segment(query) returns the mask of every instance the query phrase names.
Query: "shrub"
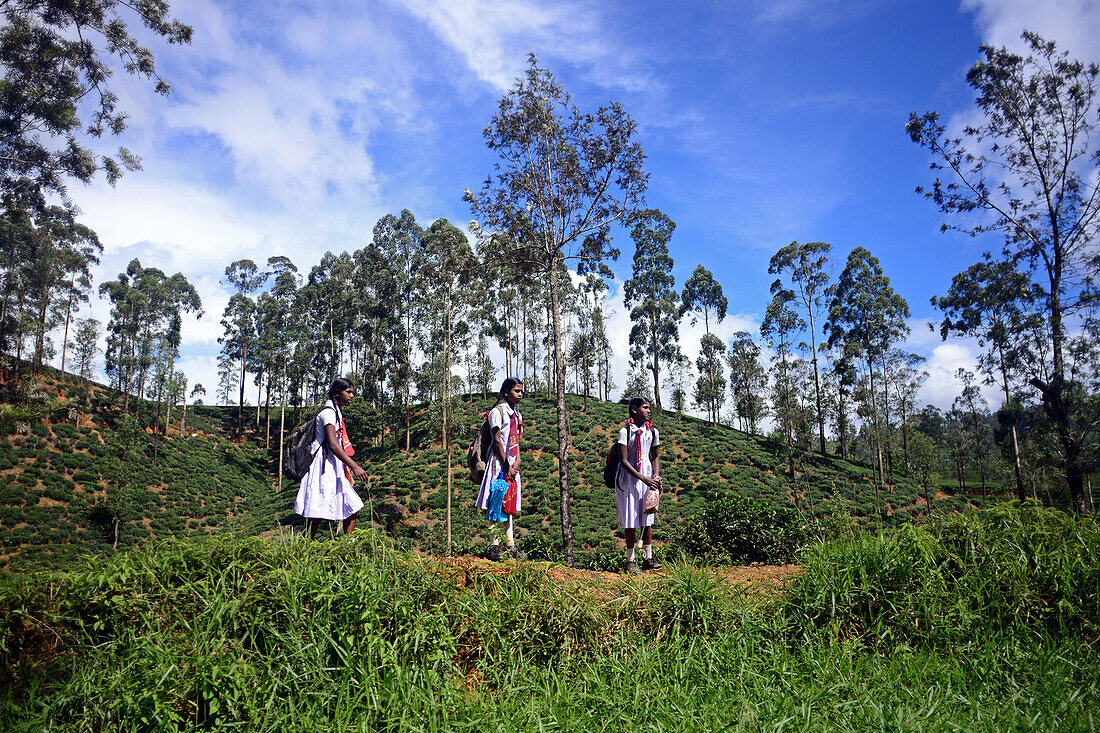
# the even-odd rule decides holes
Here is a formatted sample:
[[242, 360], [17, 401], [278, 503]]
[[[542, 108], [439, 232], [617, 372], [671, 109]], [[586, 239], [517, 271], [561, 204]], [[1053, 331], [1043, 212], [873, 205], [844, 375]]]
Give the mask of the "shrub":
[[795, 628], [824, 628], [840, 638], [859, 638], [879, 646], [905, 643], [941, 647], [978, 640], [1004, 632], [1021, 634], [1032, 641], [1044, 632], [1063, 637], [1085, 634], [1094, 638], [1100, 630], [1100, 602], [1095, 591], [1100, 583], [1100, 529], [1090, 520], [1029, 504], [1010, 503], [957, 515], [937, 515], [927, 521], [872, 535], [860, 533], [810, 549], [803, 560], [804, 573], [782, 607]]
[[702, 511], [694, 514], [685, 522], [670, 530], [670, 553], [697, 560], [725, 562], [740, 564], [758, 562], [772, 563], [790, 561], [801, 546], [805, 535], [797, 514], [791, 507], [776, 505], [763, 500], [734, 495], [709, 500]]

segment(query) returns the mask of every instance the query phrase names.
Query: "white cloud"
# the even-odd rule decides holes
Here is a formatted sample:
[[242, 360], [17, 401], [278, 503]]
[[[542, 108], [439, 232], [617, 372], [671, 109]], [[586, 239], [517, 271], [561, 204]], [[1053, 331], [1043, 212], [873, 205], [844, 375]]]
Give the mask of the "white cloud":
[[1085, 60], [1095, 60], [1099, 57], [1097, 40], [1100, 36], [1100, 4], [1092, 0], [1046, 0], [1040, 3], [1033, 0], [961, 0], [962, 10], [975, 14], [975, 23], [984, 43], [996, 46], [1005, 46], [1018, 52], [1026, 52], [1026, 44], [1019, 38], [1024, 29], [1035, 31], [1047, 39], [1056, 41], [1059, 47], [1070, 52], [1071, 56]]
[[616, 44], [610, 27], [604, 23], [596, 4], [576, 2], [537, 3], [526, 0], [474, 0], [458, 3], [441, 0], [406, 0], [402, 6], [429, 26], [436, 35], [459, 55], [477, 78], [502, 90], [510, 88], [516, 78], [523, 74], [528, 52], [566, 61], [583, 69], [593, 82], [603, 87], [615, 87], [634, 92], [655, 90], [660, 85], [645, 71], [646, 65], [636, 52], [622, 44]]

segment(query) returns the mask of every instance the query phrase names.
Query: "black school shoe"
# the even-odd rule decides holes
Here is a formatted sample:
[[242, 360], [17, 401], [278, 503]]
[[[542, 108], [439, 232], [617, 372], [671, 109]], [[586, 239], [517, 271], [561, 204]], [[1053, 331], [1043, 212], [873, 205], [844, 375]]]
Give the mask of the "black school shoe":
[[508, 548], [508, 552], [511, 557], [517, 561], [521, 561], [526, 559], [526, 555], [517, 546], [513, 546]]
[[661, 563], [654, 558], [648, 559], [643, 559], [642, 564], [642, 571], [655, 570], [661, 570], [663, 567]]
[[633, 574], [637, 575], [640, 571], [634, 561], [626, 561], [623, 572], [627, 574]]
[[501, 560], [501, 549], [499, 545], [491, 545], [488, 551], [487, 556], [488, 559], [495, 562]]

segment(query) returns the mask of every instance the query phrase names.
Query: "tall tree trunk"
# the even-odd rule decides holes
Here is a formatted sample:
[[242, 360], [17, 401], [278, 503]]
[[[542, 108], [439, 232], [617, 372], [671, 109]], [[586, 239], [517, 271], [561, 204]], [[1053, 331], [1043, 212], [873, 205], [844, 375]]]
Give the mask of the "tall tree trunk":
[[406, 361], [407, 375], [404, 393], [404, 411], [405, 433], [405, 451], [409, 453], [411, 446], [411, 391], [412, 371], [411, 348], [412, 333], [411, 320], [411, 310], [407, 318], [406, 343]]
[[272, 389], [272, 384], [273, 380], [269, 377], [266, 386], [266, 396], [264, 402], [265, 440], [265, 452], [270, 458], [270, 436], [271, 432], [270, 409], [270, 405]]
[[1063, 270], [1063, 256], [1059, 233], [1055, 231], [1054, 262], [1047, 262], [1048, 276], [1050, 283], [1050, 309], [1049, 320], [1052, 338], [1052, 371], [1050, 380], [1047, 384], [1036, 378], [1030, 380], [1031, 384], [1040, 390], [1045, 412], [1055, 425], [1065, 458], [1067, 483], [1073, 508], [1079, 515], [1086, 515], [1089, 511], [1084, 498], [1084, 480], [1085, 472], [1082, 465], [1083, 446], [1081, 436], [1074, 431], [1066, 392], [1063, 341], [1065, 337], [1060, 297], [1060, 281]]
[[569, 444], [568, 415], [565, 402], [566, 368], [561, 341], [561, 317], [558, 284], [557, 256], [553, 256], [550, 263], [551, 305], [553, 320], [553, 344], [556, 369], [556, 379], [559, 481], [561, 496], [561, 522], [564, 554], [567, 565], [572, 568], [575, 564], [574, 555], [574, 536], [571, 518], [570, 477], [569, 473], [568, 452]]
[[[878, 483], [881, 485], [885, 483], [881, 445], [881, 436], [878, 421], [878, 410], [873, 371], [873, 360], [869, 357], [867, 361], [868, 367], [868, 373], [871, 396], [871, 408], [872, 416], [873, 440], [878, 471]], [[878, 488], [876, 485], [876, 497]]]
[[46, 327], [46, 315], [48, 304], [48, 287], [43, 287], [41, 294], [41, 306], [39, 311], [38, 322], [36, 325], [36, 343], [32, 361], [32, 373], [36, 373], [41, 367], [44, 361], [44, 347]]
[[1012, 442], [1013, 458], [1013, 465], [1017, 496], [1020, 502], [1026, 501], [1027, 496], [1022, 477], [1022, 470], [1015, 413], [1011, 412], [1012, 407], [1007, 375], [1007, 369], [1003, 345], [998, 344], [998, 350], [1002, 379], [1002, 385], [1005, 398], [1005, 408], [1010, 410], [1009, 424]]
[[70, 280], [69, 297], [66, 309], [66, 315], [63, 334], [61, 361], [60, 371], [64, 376], [67, 350], [67, 339], [71, 318], [75, 284], [75, 270]]
[[283, 363], [281, 388], [280, 392], [281, 400], [279, 431], [279, 461], [276, 467], [277, 479], [277, 492], [281, 493], [282, 480], [283, 470], [282, 472], [285, 432], [286, 384], [286, 361], [284, 358]]
[[551, 396], [551, 391], [554, 380], [552, 376], [552, 368], [554, 351], [557, 347], [557, 342], [554, 340], [561, 337], [554, 325], [557, 321], [555, 318], [554, 311], [556, 300], [552, 297], [546, 300], [547, 332], [546, 365], [546, 399], [549, 400]]
[[890, 381], [885, 352], [882, 357], [883, 369], [883, 375], [882, 380], [884, 397], [883, 401], [883, 405], [885, 428], [885, 441], [887, 476], [892, 482], [894, 472], [893, 465], [892, 442], [892, 429], [890, 417], [889, 392], [889, 385]]
[[[239, 398], [237, 416], [238, 433], [243, 432], [244, 423], [243, 410], [245, 395], [245, 387], [246, 371], [248, 348], [246, 343], [242, 343], [242, 352], [240, 378]], [[242, 341], [244, 340], [242, 334]]]
[[658, 355], [658, 328], [655, 316], [651, 325], [651, 337], [652, 361], [651, 370], [653, 377], [654, 395], [655, 405], [658, 412], [662, 411], [660, 395], [660, 371]]
[[820, 383], [818, 359], [818, 351], [816, 345], [816, 319], [814, 311], [811, 306], [809, 310], [811, 345], [813, 355], [812, 362], [814, 379], [816, 416], [818, 421], [819, 432], [820, 454], [827, 455], [827, 447], [825, 435], [825, 420], [823, 406], [823, 400]]
[[452, 461], [450, 446], [450, 384], [451, 375], [449, 346], [451, 338], [450, 307], [450, 298], [445, 294], [444, 312], [443, 379], [443, 429], [442, 442], [447, 461], [447, 489], [446, 512], [446, 546], [448, 555], [452, 554], [452, 494], [453, 490]]

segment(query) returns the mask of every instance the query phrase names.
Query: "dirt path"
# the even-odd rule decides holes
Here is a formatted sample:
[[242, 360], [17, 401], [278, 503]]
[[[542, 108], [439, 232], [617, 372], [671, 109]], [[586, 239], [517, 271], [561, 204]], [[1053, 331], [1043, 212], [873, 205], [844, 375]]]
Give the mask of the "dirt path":
[[[453, 557], [423, 557], [424, 562], [437, 568], [463, 586], [483, 575], [503, 575], [521, 568], [545, 572], [548, 578], [558, 583], [583, 585], [594, 589], [613, 590], [625, 582], [654, 583], [670, 576], [666, 570], [646, 572], [637, 577], [619, 573], [571, 568], [561, 564], [539, 561], [520, 561], [508, 560], [493, 562], [480, 557], [465, 555]], [[798, 565], [760, 566], [709, 567], [705, 569], [726, 583], [753, 593], [771, 593], [780, 590], [802, 571]]]

